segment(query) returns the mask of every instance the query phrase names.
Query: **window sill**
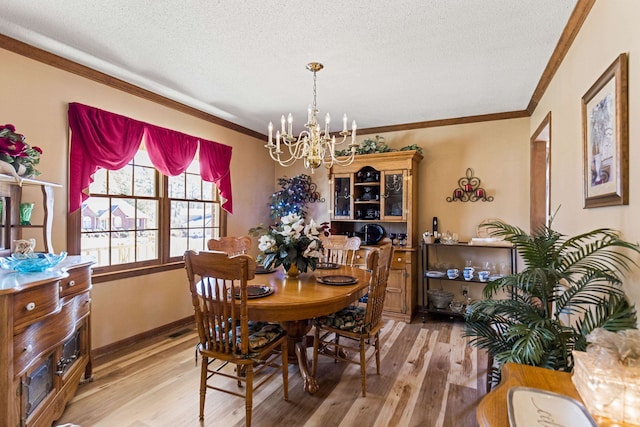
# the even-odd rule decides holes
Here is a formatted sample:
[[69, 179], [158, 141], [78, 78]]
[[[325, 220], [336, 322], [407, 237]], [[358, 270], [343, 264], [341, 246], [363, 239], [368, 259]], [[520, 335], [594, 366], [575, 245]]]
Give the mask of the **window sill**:
[[149, 266], [111, 272], [97, 273], [92, 274], [92, 283], [94, 284], [135, 277], [163, 272], [178, 269], [184, 268], [184, 262], [182, 261], [159, 265]]

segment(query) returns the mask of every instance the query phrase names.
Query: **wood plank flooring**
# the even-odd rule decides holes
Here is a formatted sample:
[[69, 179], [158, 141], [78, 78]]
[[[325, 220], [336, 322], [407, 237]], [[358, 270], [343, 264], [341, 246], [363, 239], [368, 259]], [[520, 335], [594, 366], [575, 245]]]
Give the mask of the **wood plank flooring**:
[[[303, 392], [301, 377], [295, 365], [289, 365], [289, 402], [283, 400], [281, 378], [274, 378], [254, 393], [253, 427], [290, 426], [320, 427], [339, 426], [421, 426], [425, 427], [476, 426], [475, 408], [486, 391], [486, 354], [466, 345], [467, 340], [461, 336], [463, 321], [444, 318], [430, 318], [423, 324], [418, 318], [410, 324], [388, 320], [382, 332], [381, 376], [375, 374], [375, 357], [370, 362], [367, 369], [367, 398], [361, 396], [359, 367], [355, 364], [335, 363], [328, 358], [320, 357], [317, 377], [320, 389], [314, 396]], [[199, 364], [195, 365], [196, 330], [185, 328], [166, 335], [152, 338], [96, 361], [93, 381], [81, 384], [56, 426], [68, 423], [84, 427], [113, 427], [244, 426], [244, 400], [216, 391], [208, 391], [203, 424], [198, 421]]]

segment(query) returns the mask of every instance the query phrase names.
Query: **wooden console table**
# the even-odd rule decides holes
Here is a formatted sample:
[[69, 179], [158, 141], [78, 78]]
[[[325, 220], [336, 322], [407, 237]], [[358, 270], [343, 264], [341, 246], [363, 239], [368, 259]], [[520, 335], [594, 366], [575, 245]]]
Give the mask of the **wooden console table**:
[[[509, 389], [514, 386], [521, 386], [537, 388], [565, 395], [583, 403], [571, 380], [572, 374], [543, 368], [511, 363], [506, 363], [502, 369], [502, 378], [500, 384], [483, 398], [477, 408], [477, 419], [480, 427], [509, 427], [507, 403], [507, 394]], [[627, 423], [616, 422], [599, 417], [594, 417], [599, 427], [632, 427]]]

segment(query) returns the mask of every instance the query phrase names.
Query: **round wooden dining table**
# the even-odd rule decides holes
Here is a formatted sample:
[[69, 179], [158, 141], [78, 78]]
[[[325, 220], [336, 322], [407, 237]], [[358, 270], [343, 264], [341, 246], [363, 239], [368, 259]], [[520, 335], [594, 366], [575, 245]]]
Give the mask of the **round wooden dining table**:
[[[310, 375], [306, 352], [308, 341], [313, 338], [306, 336], [311, 328], [311, 319], [338, 311], [352, 304], [367, 293], [371, 273], [358, 267], [340, 266], [336, 269], [318, 269], [312, 272], [301, 273], [298, 278], [287, 278], [282, 268], [277, 268], [273, 272], [264, 274], [256, 274], [254, 279], [250, 280], [248, 284], [253, 285], [268, 285], [275, 291], [266, 297], [251, 299], [248, 302], [249, 319], [257, 321], [279, 322], [287, 332], [289, 338], [288, 343], [290, 362], [298, 364], [303, 379], [305, 391], [314, 394], [318, 389], [317, 381]], [[357, 279], [357, 283], [350, 285], [328, 285], [318, 282], [316, 278], [329, 275], [340, 276], [350, 276]]]

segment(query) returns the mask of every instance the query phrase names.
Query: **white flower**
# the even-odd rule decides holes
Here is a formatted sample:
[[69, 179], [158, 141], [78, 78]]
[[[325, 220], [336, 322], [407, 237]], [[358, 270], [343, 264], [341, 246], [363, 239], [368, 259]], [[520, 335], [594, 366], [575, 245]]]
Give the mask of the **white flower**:
[[312, 219], [311, 219], [308, 225], [305, 226], [304, 230], [304, 234], [310, 237], [314, 237], [319, 235], [319, 230], [314, 220]]
[[299, 215], [295, 213], [291, 213], [291, 214], [285, 216], [281, 218], [281, 221], [283, 225], [288, 225], [293, 224], [299, 222], [303, 222], [303, 220]]
[[274, 250], [277, 249], [276, 245], [277, 243], [275, 239], [269, 235], [263, 235], [259, 238], [259, 242], [258, 249], [264, 252], [269, 252]]
[[304, 252], [303, 256], [307, 258], [320, 258], [322, 255], [321, 251], [318, 249], [319, 245], [318, 244], [318, 240], [312, 240]]

